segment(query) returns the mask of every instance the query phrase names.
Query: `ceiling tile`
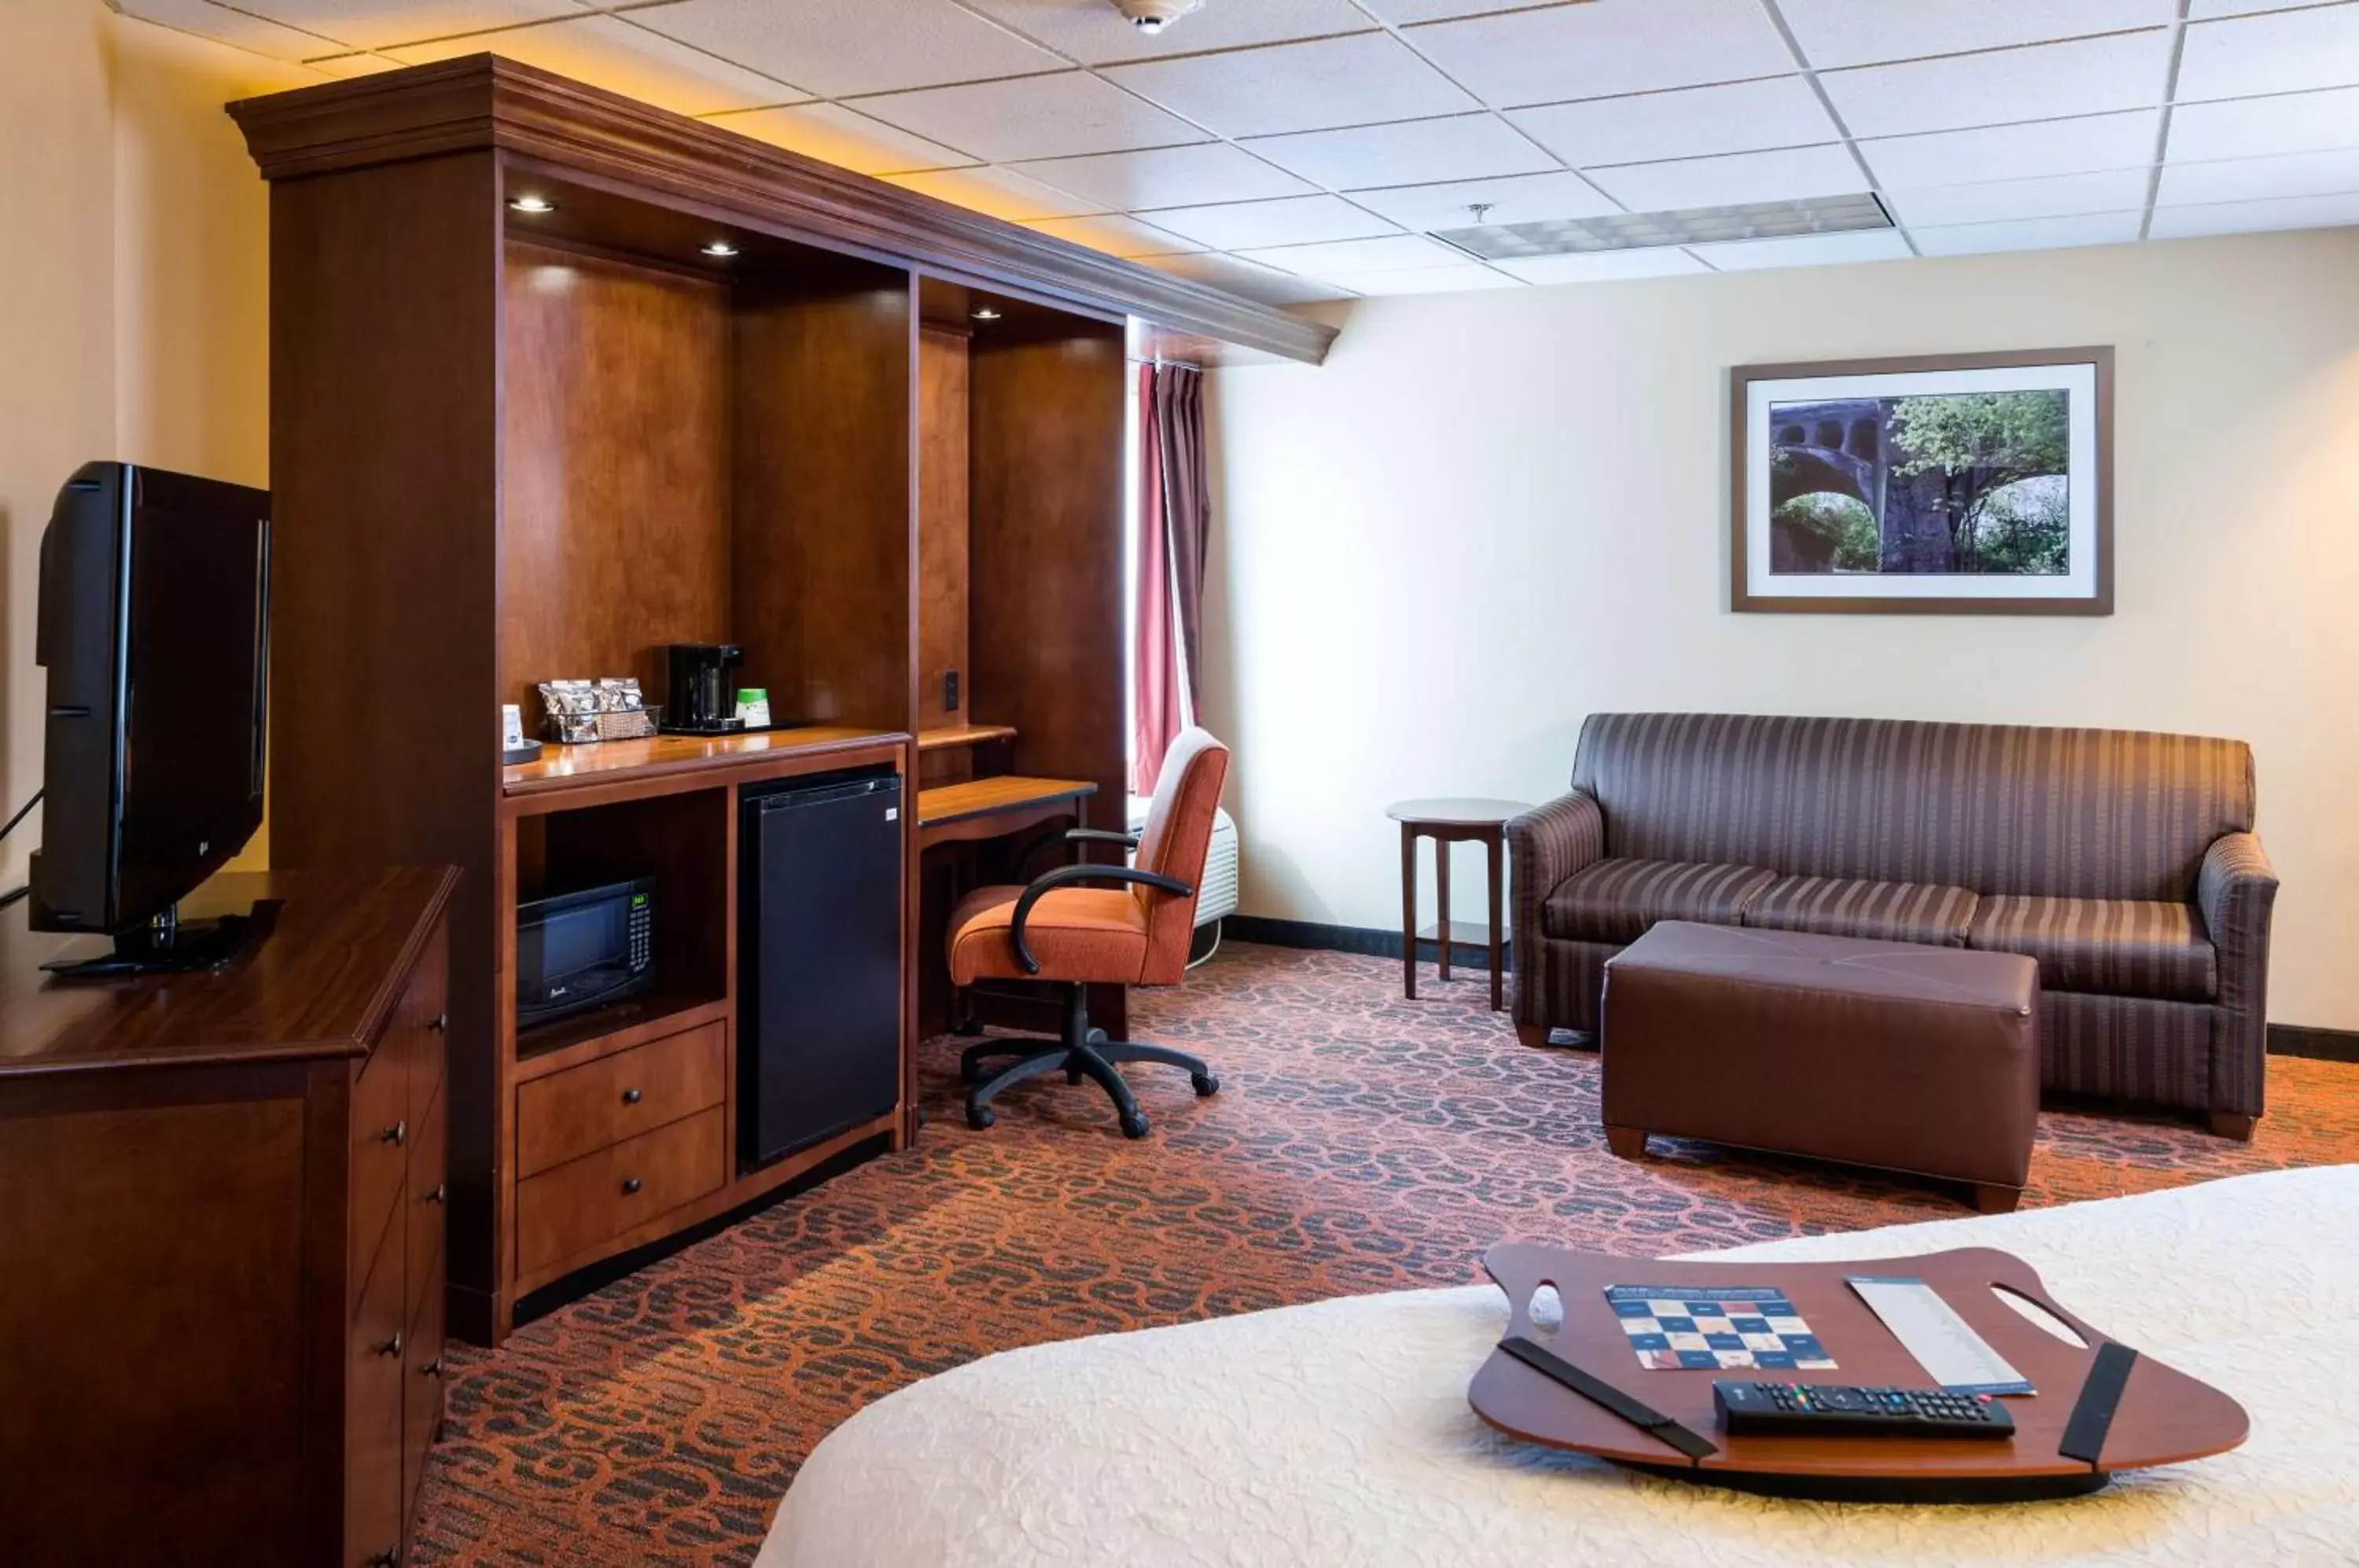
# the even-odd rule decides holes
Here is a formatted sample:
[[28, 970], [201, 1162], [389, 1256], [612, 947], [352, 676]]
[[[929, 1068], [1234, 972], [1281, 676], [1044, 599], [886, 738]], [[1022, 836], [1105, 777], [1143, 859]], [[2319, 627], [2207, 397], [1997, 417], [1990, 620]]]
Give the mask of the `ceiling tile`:
[[581, 15], [581, 8], [569, 0], [246, 0], [236, 8], [360, 49], [371, 49], [499, 27], [529, 21]]
[[1338, 273], [1386, 271], [1466, 264], [1465, 254], [1421, 236], [1402, 234], [1386, 237], [1333, 242], [1239, 252], [1242, 257], [1307, 276], [1321, 277]]
[[1125, 259], [1194, 252], [1204, 248], [1180, 236], [1137, 220], [1115, 214], [1047, 220], [1027, 224], [1038, 231]]
[[1266, 201], [1201, 206], [1148, 212], [1148, 221], [1179, 234], [1221, 250], [1371, 237], [1397, 232], [1393, 223], [1334, 195], [1321, 194]]
[[1885, 200], [1897, 219], [1908, 226], [1967, 223], [2137, 210], [2146, 203], [2150, 171], [2141, 169], [1886, 191]]
[[1142, 258], [1142, 265], [1251, 298], [1271, 305], [1286, 305], [1351, 297], [1348, 289], [1215, 253]]
[[1060, 70], [1066, 61], [944, 0], [677, 0], [630, 13], [641, 25], [830, 98]]
[[2160, 239], [2202, 235], [2359, 224], [2359, 194], [2338, 195], [2211, 204], [2196, 204], [2155, 208], [2148, 231], [2150, 237]]
[[1707, 272], [1707, 267], [1676, 246], [1541, 257], [1496, 263], [1499, 269], [1536, 285], [1606, 281]]
[[864, 99], [858, 105], [862, 111], [922, 136], [965, 148], [992, 161], [1030, 160], [1211, 140], [1192, 126], [1083, 71], [1071, 71], [1057, 75], [956, 86]]
[[1013, 171], [991, 166], [898, 174], [889, 177], [893, 184], [1015, 223], [1073, 217], [1104, 210], [1074, 196]]
[[1332, 275], [1326, 279], [1366, 296], [1391, 296], [1452, 293], [1484, 289], [1527, 287], [1523, 281], [1480, 265], [1470, 264], [1373, 273], [1356, 272]]
[[2110, 114], [1865, 140], [1855, 144], [1882, 187], [1904, 188], [1992, 180], [2011, 180], [2147, 165], [2153, 160], [2161, 115], [2158, 108]]
[[1854, 136], [1870, 136], [1958, 128], [2052, 117], [2060, 106], [2085, 114], [2144, 107], [2162, 102], [2168, 68], [2169, 32], [2159, 30], [1825, 73], [1819, 79]]
[[1021, 166], [1024, 172], [1114, 211], [1256, 201], [1307, 192], [1313, 189], [1306, 182], [1236, 147], [1217, 142], [1191, 146], [1037, 161]]
[[1695, 254], [1710, 267], [1723, 270], [1750, 270], [1815, 265], [1905, 259], [1912, 256], [1907, 241], [1896, 231], [1883, 231], [1804, 235], [1728, 243], [1696, 247]]
[[2231, 101], [2179, 104], [2172, 113], [2166, 157], [2171, 160], [2224, 158], [2359, 147], [2359, 86]]
[[203, 0], [121, 0], [121, 10], [129, 16], [212, 39], [271, 58], [288, 60], [308, 60], [336, 51], [341, 47], [336, 41]]
[[2234, 201], [2342, 194], [2359, 191], [2359, 150], [2342, 150], [2219, 161], [2173, 163], [2164, 168], [2156, 200], [2169, 204]]
[[2173, 0], [1778, 0], [1779, 7], [1812, 67], [1826, 69], [2043, 42], [2093, 34], [2167, 26], [2176, 18]]
[[1444, 114], [1473, 107], [1467, 95], [1397, 39], [1380, 33], [1114, 67], [1105, 72], [1108, 78], [1227, 137], [1243, 137]]
[[816, 103], [711, 116], [708, 123], [864, 174], [877, 175], [971, 164], [977, 160], [962, 152], [910, 135], [838, 104]]
[[2359, 5], [2336, 5], [2190, 25], [2186, 30], [2176, 95], [2183, 102], [2359, 84]]
[[1342, 190], [1416, 184], [1557, 170], [1557, 161], [1495, 114], [1474, 114], [1256, 139], [1248, 144], [1252, 151], [1319, 185]]
[[2200, 20], [2302, 6], [2342, 3], [2342, 0], [2191, 0], [2189, 14], [2191, 19]]
[[1487, 203], [1491, 210], [1479, 221], [1495, 224], [1595, 216], [1621, 210], [1577, 173], [1557, 172], [1354, 192], [1353, 201], [1411, 229], [1429, 230], [1470, 226], [1477, 221], [1467, 210], [1471, 203]]
[[1494, 106], [1527, 105], [1788, 73], [1796, 63], [1757, 0], [1591, 0], [1587, 3], [1518, 11], [1418, 27], [1408, 37], [1455, 80]]
[[1568, 162], [1579, 167], [1646, 161], [1829, 142], [1841, 135], [1806, 80], [1799, 75], [1516, 110], [1508, 117]]
[[306, 68], [324, 75], [342, 80], [401, 69], [399, 62], [386, 56], [364, 52], [356, 52], [306, 60]]
[[1844, 147], [1835, 145], [1634, 165], [1589, 171], [1592, 181], [1633, 212], [1660, 212], [1688, 208], [1858, 192], [1868, 189], [1868, 179]]
[[1546, 4], [1549, 0], [1360, 0], [1365, 9], [1394, 25], [1416, 24], [1506, 10], [1528, 8], [1536, 3]]
[[1930, 256], [1947, 256], [2127, 243], [2137, 240], [2144, 215], [2140, 210], [2118, 212], [1937, 227], [1912, 227], [1909, 233], [1921, 253]]
[[790, 86], [680, 44], [613, 16], [582, 17], [393, 49], [387, 52], [405, 63], [420, 63], [483, 51], [499, 54], [679, 113], [701, 114], [797, 102], [809, 96]]
[[973, 0], [973, 4], [1033, 39], [1091, 65], [1366, 31], [1374, 27], [1368, 16], [1346, 0], [1213, 0], [1158, 34], [1148, 35], [1127, 22], [1106, 0]]

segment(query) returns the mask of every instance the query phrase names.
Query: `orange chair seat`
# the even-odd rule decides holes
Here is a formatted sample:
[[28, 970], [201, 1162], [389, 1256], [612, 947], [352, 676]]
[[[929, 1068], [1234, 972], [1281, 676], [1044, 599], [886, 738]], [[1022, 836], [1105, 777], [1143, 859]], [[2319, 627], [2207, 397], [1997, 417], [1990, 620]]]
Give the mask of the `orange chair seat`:
[[[1110, 983], [1139, 983], [1150, 945], [1147, 911], [1128, 888], [1118, 887], [1060, 887], [1043, 894], [1027, 916], [1025, 939], [1045, 978]], [[949, 961], [954, 984], [962, 986], [987, 978], [1030, 978], [1016, 959], [1010, 933], [1015, 908], [1025, 888], [1013, 884], [978, 887], [957, 905], [950, 922]]]

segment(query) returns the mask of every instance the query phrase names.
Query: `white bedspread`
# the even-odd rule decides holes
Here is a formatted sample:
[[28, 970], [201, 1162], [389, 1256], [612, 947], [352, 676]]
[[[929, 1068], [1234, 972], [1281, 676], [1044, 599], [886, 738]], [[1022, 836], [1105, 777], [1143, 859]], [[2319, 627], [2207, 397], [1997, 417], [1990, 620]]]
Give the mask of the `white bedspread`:
[[2232, 1393], [2254, 1418], [2248, 1443], [2214, 1460], [2125, 1476], [2103, 1493], [2070, 1501], [1970, 1508], [1798, 1503], [1656, 1480], [1504, 1440], [1472, 1415], [1464, 1388], [1505, 1323], [1505, 1299], [1489, 1285], [1351, 1299], [998, 1354], [884, 1398], [821, 1443], [783, 1502], [756, 1568], [1021, 1568], [1025, 1565], [1451, 1565], [1744, 1568], [1752, 1564], [2354, 1564], [2359, 1554], [2359, 1165], [2254, 1176], [2109, 1202], [1756, 1246], [1717, 1255], [1735, 1259], [1866, 1258], [1979, 1244], [2005, 1247], [2030, 1260], [2060, 1301], [2111, 1334]]

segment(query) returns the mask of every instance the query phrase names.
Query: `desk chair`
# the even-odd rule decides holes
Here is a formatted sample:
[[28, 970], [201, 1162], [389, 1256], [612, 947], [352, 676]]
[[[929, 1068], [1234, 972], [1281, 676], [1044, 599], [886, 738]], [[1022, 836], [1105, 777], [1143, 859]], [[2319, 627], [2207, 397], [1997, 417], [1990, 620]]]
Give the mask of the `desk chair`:
[[[1014, 1083], [1061, 1069], [1072, 1084], [1088, 1075], [1112, 1098], [1126, 1137], [1144, 1138], [1149, 1126], [1115, 1064], [1146, 1062], [1184, 1068], [1200, 1097], [1216, 1092], [1219, 1082], [1203, 1061], [1168, 1047], [1109, 1040], [1088, 1022], [1087, 984], [1171, 985], [1183, 977], [1191, 940], [1196, 900], [1229, 756], [1227, 748], [1202, 729], [1191, 728], [1174, 740], [1145, 825], [1138, 835], [1075, 829], [1069, 838], [1133, 844], [1133, 866], [1076, 865], [1053, 868], [1023, 886], [986, 886], [965, 897], [952, 912], [947, 946], [953, 982], [962, 988], [990, 978], [1050, 980], [1060, 985], [1064, 1012], [1060, 1040], [1051, 1045], [994, 1039], [967, 1048], [962, 1061], [970, 1125], [980, 1130], [996, 1120], [989, 1103]], [[984, 1082], [984, 1062], [1011, 1055], [1018, 1060]]]

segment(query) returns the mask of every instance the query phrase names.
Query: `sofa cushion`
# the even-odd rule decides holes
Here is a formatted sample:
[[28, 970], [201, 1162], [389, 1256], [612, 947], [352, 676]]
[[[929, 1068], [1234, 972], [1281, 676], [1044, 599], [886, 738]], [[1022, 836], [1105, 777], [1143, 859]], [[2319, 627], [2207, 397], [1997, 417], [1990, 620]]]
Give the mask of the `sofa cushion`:
[[1777, 878], [1772, 871], [1746, 866], [1611, 858], [1595, 862], [1567, 879], [1545, 900], [1544, 931], [1548, 936], [1600, 942], [1633, 942], [1659, 920], [1676, 920], [1736, 925], [1747, 903]]
[[2038, 962], [2043, 986], [2049, 990], [2199, 1001], [2212, 999], [2216, 991], [2216, 956], [2191, 904], [1995, 896], [1981, 898], [1969, 931], [1968, 944], [1973, 948], [2020, 953]]
[[1950, 886], [1810, 877], [1781, 877], [1746, 906], [1742, 920], [1745, 926], [1884, 942], [1907, 942], [1954, 947], [1964, 947], [1978, 896], [1967, 889]]

